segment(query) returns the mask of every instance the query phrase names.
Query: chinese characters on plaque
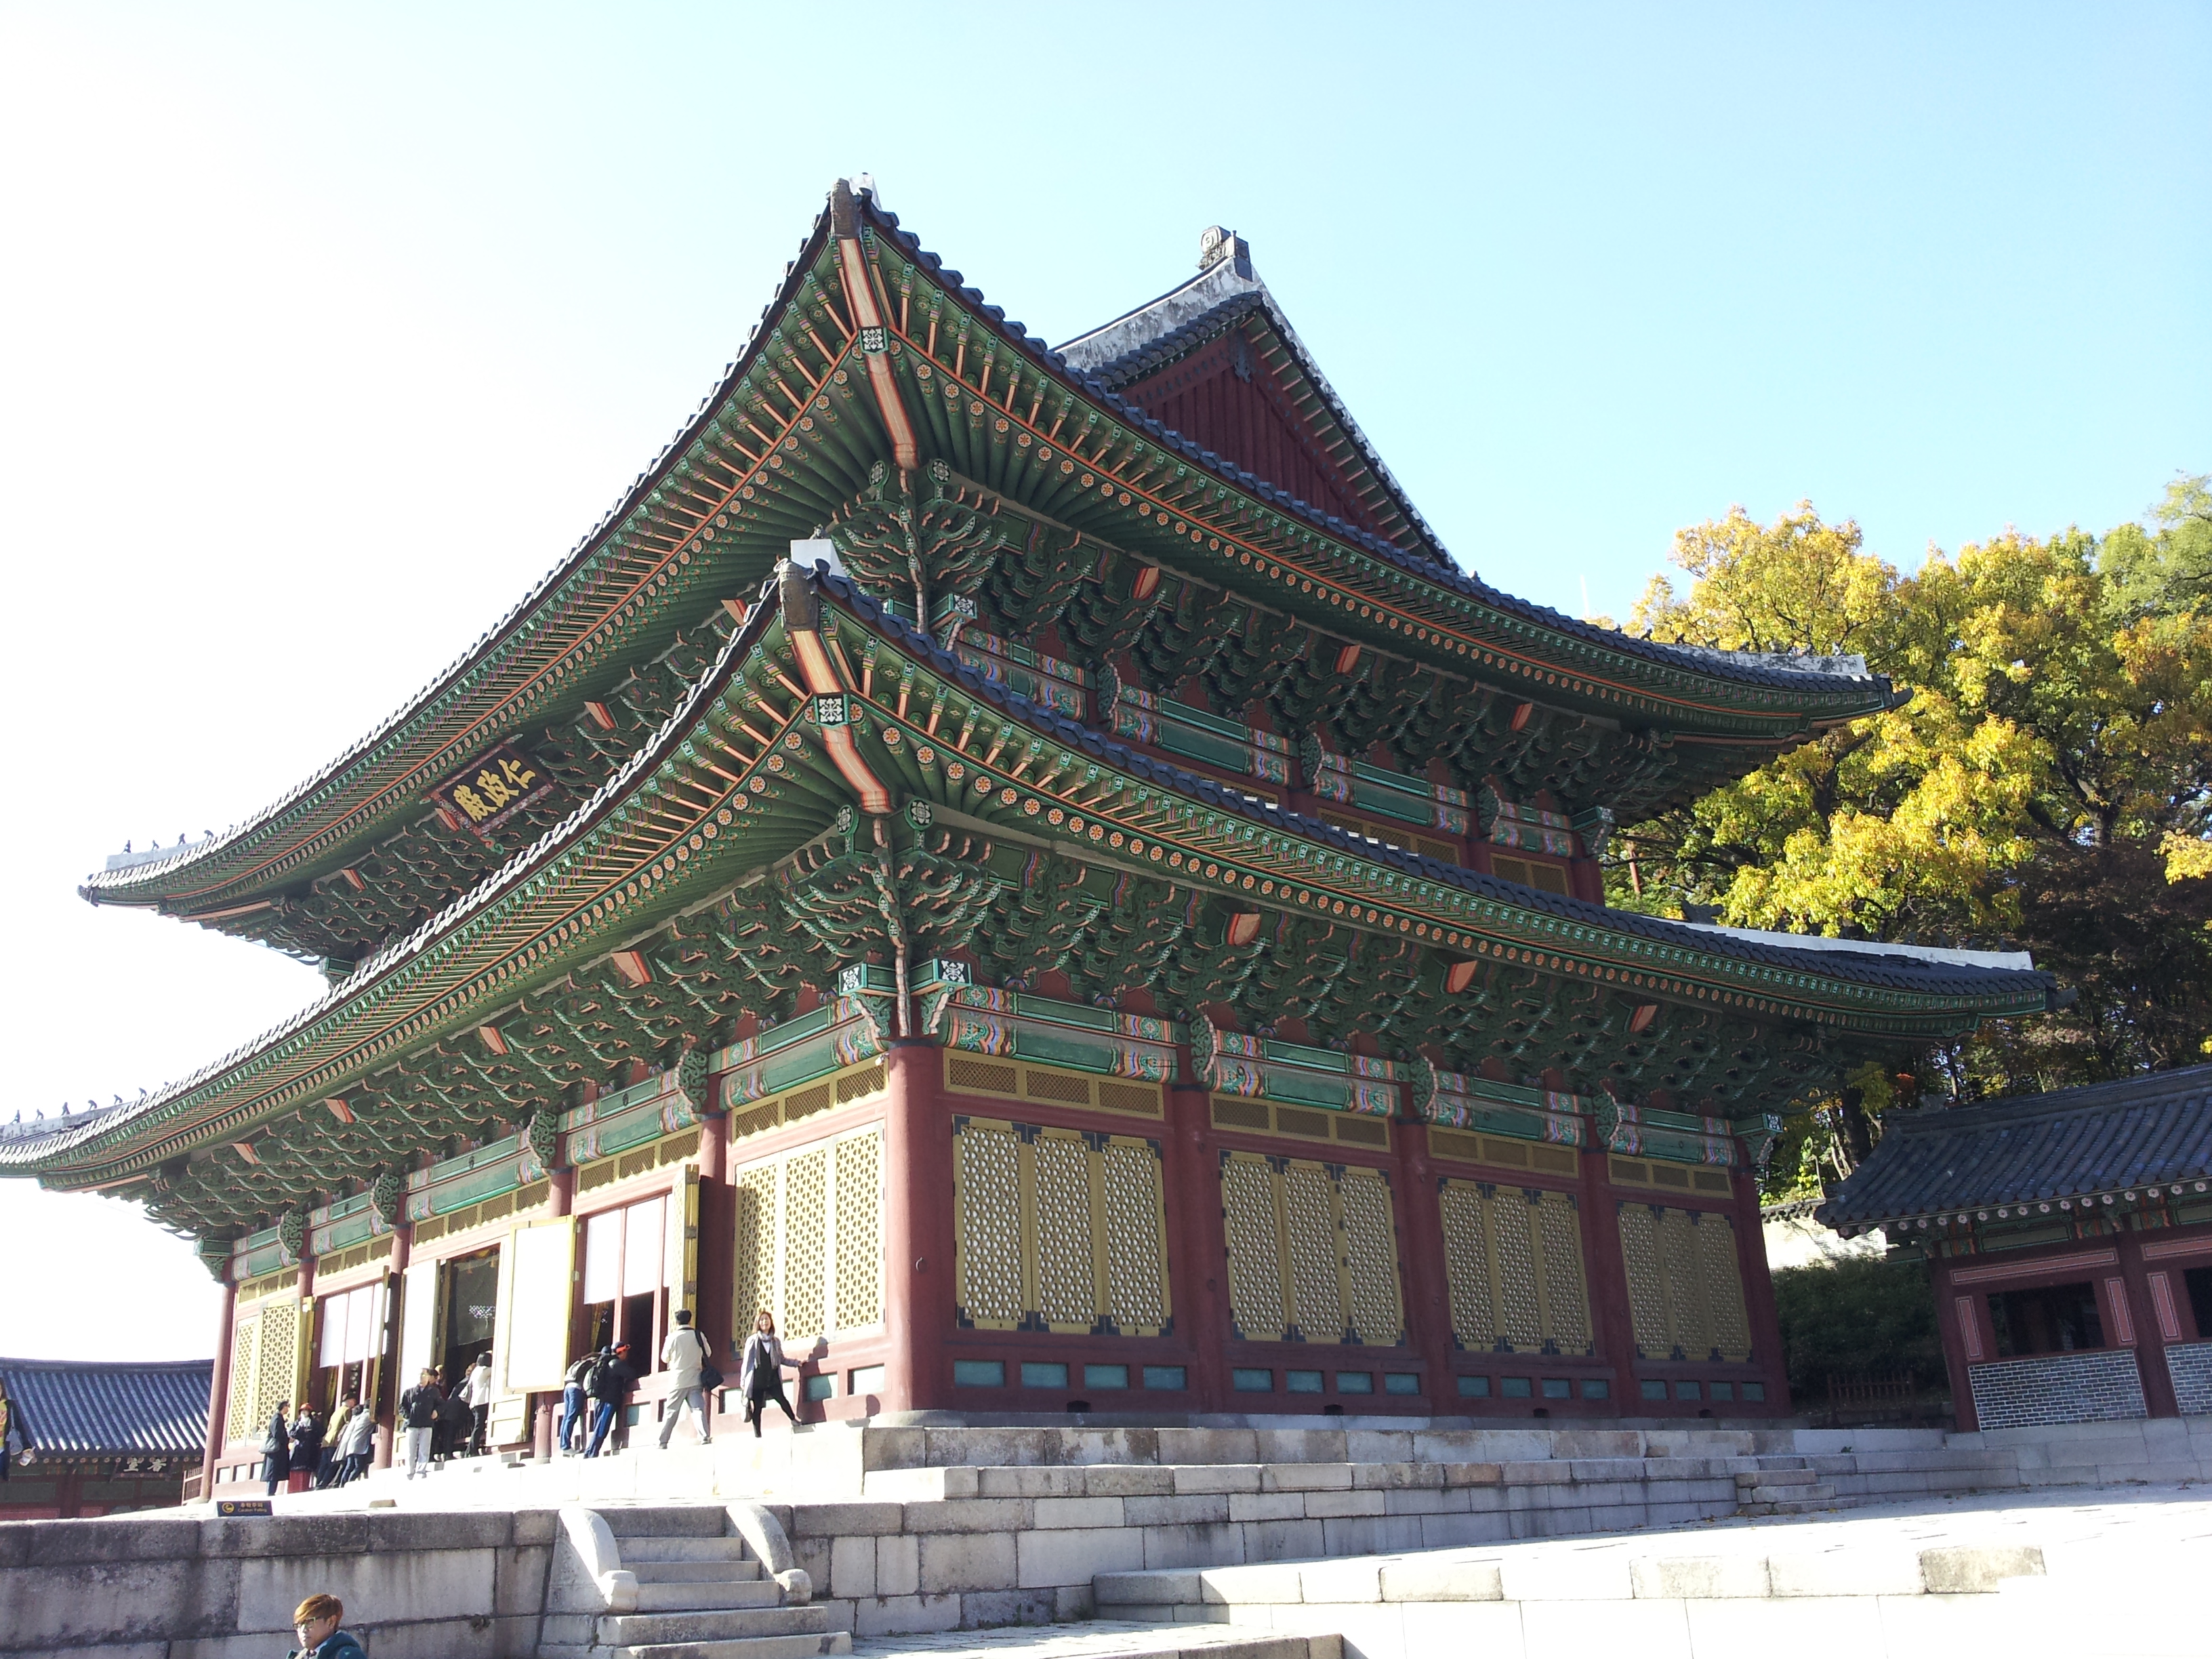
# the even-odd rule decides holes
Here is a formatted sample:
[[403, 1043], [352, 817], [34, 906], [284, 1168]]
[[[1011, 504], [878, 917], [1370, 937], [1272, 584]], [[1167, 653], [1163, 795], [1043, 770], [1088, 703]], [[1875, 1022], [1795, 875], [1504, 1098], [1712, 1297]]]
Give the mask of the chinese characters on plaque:
[[481, 836], [489, 836], [518, 812], [545, 796], [554, 787], [554, 781], [544, 767], [525, 756], [513, 744], [502, 743], [489, 750], [430, 793], [451, 816]]

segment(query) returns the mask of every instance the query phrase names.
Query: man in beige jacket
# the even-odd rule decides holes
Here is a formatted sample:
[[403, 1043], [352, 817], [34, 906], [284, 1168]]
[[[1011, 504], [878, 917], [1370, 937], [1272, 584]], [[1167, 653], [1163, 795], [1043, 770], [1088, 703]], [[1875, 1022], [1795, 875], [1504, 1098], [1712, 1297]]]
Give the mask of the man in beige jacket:
[[663, 1407], [664, 1414], [658, 1445], [667, 1449], [681, 1411], [687, 1407], [695, 1413], [699, 1442], [711, 1443], [710, 1414], [701, 1382], [702, 1373], [711, 1356], [706, 1338], [692, 1326], [690, 1310], [680, 1309], [675, 1312], [676, 1328], [665, 1341], [659, 1358], [661, 1365], [672, 1374]]

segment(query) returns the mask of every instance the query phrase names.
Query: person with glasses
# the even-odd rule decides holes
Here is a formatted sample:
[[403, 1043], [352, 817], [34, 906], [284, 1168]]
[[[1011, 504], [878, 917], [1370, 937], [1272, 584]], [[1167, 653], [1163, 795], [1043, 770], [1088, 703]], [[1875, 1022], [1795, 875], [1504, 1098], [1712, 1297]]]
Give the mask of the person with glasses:
[[299, 1645], [287, 1659], [367, 1659], [358, 1639], [340, 1627], [344, 1610], [339, 1599], [324, 1593], [307, 1597], [296, 1607], [294, 1629]]

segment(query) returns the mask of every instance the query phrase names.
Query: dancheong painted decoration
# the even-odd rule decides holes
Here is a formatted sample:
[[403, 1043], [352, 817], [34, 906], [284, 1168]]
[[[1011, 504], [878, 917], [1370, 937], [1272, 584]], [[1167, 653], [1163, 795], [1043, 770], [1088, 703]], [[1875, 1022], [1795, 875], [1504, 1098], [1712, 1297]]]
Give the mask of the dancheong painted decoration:
[[1596, 863], [1610, 826], [1680, 802], [1899, 696], [1861, 665], [1670, 649], [1515, 600], [1455, 565], [1324, 380], [1235, 236], [1209, 232], [1196, 277], [1060, 349], [1048, 349], [919, 244], [866, 191], [840, 185], [726, 377], [610, 514], [471, 652], [368, 737], [238, 830], [92, 876], [88, 900], [153, 909], [321, 963], [329, 993], [267, 1036], [142, 1102], [0, 1142], [0, 1171], [143, 1200], [228, 1284], [209, 1473], [243, 1466], [272, 1401], [367, 1389], [389, 1421], [396, 1377], [495, 1355], [495, 1438], [546, 1447], [564, 1369], [590, 1345], [621, 1339], [649, 1362], [681, 1308], [726, 1352], [768, 1307], [804, 1363], [803, 1413], [1322, 1411], [1490, 1415], [1758, 1414], [1787, 1408], [1756, 1219], [1755, 1171], [1784, 1112], [1855, 1066], [2047, 1006], [2054, 988], [2033, 970], [1671, 924], [1604, 908]]

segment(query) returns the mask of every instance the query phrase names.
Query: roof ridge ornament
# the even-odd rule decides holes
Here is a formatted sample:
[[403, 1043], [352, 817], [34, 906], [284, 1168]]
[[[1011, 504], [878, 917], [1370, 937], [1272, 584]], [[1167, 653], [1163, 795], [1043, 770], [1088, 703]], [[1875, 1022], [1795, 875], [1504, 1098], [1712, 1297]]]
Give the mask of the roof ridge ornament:
[[1217, 224], [1207, 228], [1200, 234], [1198, 268], [1202, 273], [1225, 260], [1233, 261], [1236, 274], [1249, 278], [1254, 276], [1249, 243], [1233, 231]]

